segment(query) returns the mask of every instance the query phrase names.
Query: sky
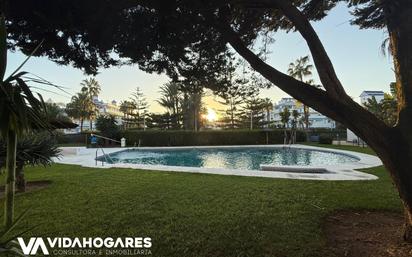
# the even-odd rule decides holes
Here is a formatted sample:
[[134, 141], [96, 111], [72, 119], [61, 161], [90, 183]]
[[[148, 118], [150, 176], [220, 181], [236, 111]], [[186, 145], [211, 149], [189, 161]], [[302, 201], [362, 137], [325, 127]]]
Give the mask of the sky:
[[[394, 79], [392, 59], [381, 54], [380, 46], [385, 37], [384, 30], [361, 30], [356, 26], [350, 25], [351, 16], [347, 8], [342, 4], [330, 12], [326, 18], [319, 22], [312, 23], [333, 63], [337, 74], [348, 94], [356, 100], [359, 100], [359, 96], [363, 90], [381, 90], [385, 92], [389, 91], [389, 85]], [[149, 74], [142, 71], [136, 66], [128, 66], [114, 67], [100, 70], [96, 78], [101, 85], [102, 91], [99, 97], [105, 101], [115, 100], [119, 102], [127, 99], [138, 85], [145, 95], [150, 105], [150, 111], [157, 112], [164, 111], [155, 100], [159, 98], [159, 87], [169, 80], [167, 75]], [[36, 57], [30, 59], [23, 69], [46, 79], [55, 84], [66, 88], [67, 94], [62, 92], [54, 93], [39, 91], [45, 100], [50, 99], [55, 102], [69, 102], [72, 95], [79, 91], [81, 81], [87, 77], [81, 70], [68, 66], [62, 66], [50, 61], [45, 57]], [[310, 54], [305, 41], [298, 33], [291, 33], [279, 32], [275, 34], [275, 41], [269, 48], [270, 53], [267, 62], [282, 72], [286, 72], [289, 63], [302, 56]], [[9, 52], [7, 74], [11, 72], [24, 61], [25, 56], [18, 52]], [[275, 102], [288, 95], [274, 86], [272, 88], [262, 91], [260, 95], [270, 98]], [[205, 103], [210, 107], [216, 109], [221, 108], [213, 100], [213, 96], [208, 96]], [[318, 77], [314, 75], [315, 82], [319, 83]]]

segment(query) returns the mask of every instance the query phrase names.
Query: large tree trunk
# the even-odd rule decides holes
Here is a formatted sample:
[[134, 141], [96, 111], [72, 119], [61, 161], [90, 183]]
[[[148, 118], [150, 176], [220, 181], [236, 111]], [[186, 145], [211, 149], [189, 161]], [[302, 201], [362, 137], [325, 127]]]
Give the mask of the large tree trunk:
[[310, 129], [309, 128], [309, 122], [310, 110], [308, 106], [307, 105], [303, 105], [304, 113], [304, 121], [306, 130]]
[[193, 123], [194, 129], [195, 133], [196, 132], [198, 131], [198, 127], [197, 114], [197, 109], [196, 107], [192, 110], [194, 110], [193, 113], [193, 119], [194, 125]]
[[404, 236], [403, 236], [405, 241], [412, 243], [412, 211], [411, 207], [406, 207], [405, 205], [405, 225]]
[[83, 119], [80, 119], [80, 132], [84, 131], [83, 130]]
[[381, 157], [389, 170], [398, 189], [405, 208], [405, 228], [404, 239], [412, 244], [412, 128], [412, 46], [412, 0], [400, 0], [396, 1], [388, 1], [384, 8], [391, 45], [391, 50], [393, 55], [397, 89], [399, 118], [394, 133], [398, 140], [393, 140], [390, 142], [393, 147], [391, 153]]
[[18, 162], [16, 166], [16, 188], [18, 192], [25, 192], [26, 190], [26, 182], [24, 174], [24, 163], [20, 162]]
[[[261, 4], [280, 9], [305, 39], [311, 52], [318, 74], [325, 91], [314, 88], [305, 83], [295, 80], [264, 62], [244, 44], [241, 38], [227, 23], [224, 11], [214, 23], [233, 48], [260, 74], [284, 91], [296, 99], [338, 122], [344, 124], [367, 143], [379, 156], [390, 173], [399, 193], [405, 208], [405, 230], [404, 239], [412, 243], [412, 135], [411, 131], [412, 123], [412, 14], [412, 0], [381, 1], [385, 16], [385, 20], [391, 41], [391, 47], [394, 60], [397, 83], [399, 106], [399, 119], [395, 128], [390, 128], [376, 117], [353, 101], [346, 93], [335, 72], [332, 64], [318, 36], [305, 15], [289, 1], [273, 0], [260, 0]], [[206, 17], [213, 19], [213, 14]]]
[[412, 141], [407, 142], [404, 137], [400, 136], [398, 140], [391, 137], [388, 138], [388, 142], [391, 146], [387, 148], [383, 153], [377, 153], [390, 173], [395, 185], [397, 188], [404, 207], [405, 215], [405, 224], [404, 237], [405, 241], [412, 243], [412, 160]]
[[15, 181], [16, 158], [17, 140], [17, 135], [15, 131], [9, 130], [7, 137], [7, 149], [6, 172], [5, 196], [5, 217], [4, 224], [7, 229], [13, 224], [14, 210]]

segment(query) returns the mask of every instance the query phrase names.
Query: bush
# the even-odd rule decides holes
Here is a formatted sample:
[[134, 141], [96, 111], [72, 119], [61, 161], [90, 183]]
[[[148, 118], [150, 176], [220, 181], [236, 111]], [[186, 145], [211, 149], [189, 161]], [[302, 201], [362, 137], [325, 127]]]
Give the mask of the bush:
[[321, 134], [319, 137], [319, 143], [322, 144], [332, 144], [333, 140], [333, 139], [330, 135], [326, 134]]
[[120, 130], [116, 120], [114, 116], [109, 115], [107, 116], [99, 116], [96, 121], [96, 129], [101, 132], [100, 133], [102, 136], [113, 139], [117, 140], [119, 137]]
[[[23, 170], [24, 166], [31, 165], [31, 166], [40, 165], [46, 166], [52, 164], [52, 158], [59, 157], [60, 155], [60, 151], [57, 146], [55, 139], [51, 136], [49, 132], [39, 132], [37, 131], [26, 134], [17, 141], [16, 158], [16, 186], [19, 191], [25, 191], [26, 184]], [[5, 167], [7, 158], [7, 148], [5, 143], [0, 141], [0, 168]]]
[[[129, 146], [138, 146], [140, 141], [140, 146], [184, 146], [217, 145], [241, 145], [272, 144], [283, 144], [283, 130], [273, 130], [269, 131], [253, 130], [254, 131], [246, 130], [236, 130], [202, 131], [198, 132], [188, 131], [154, 131], [156, 130], [143, 131], [129, 130], [121, 132], [121, 137], [126, 138], [126, 141]], [[299, 131], [297, 133], [297, 141], [300, 142], [304, 141], [305, 136], [303, 132]]]
[[54, 135], [57, 142], [57, 144], [81, 144], [85, 145], [87, 141], [86, 140], [87, 133], [69, 134], [64, 134], [60, 132], [53, 132]]
[[338, 129], [318, 128], [310, 128], [308, 132], [309, 140], [313, 142], [314, 141], [318, 142], [317, 138], [321, 135], [325, 135], [331, 137], [332, 139], [336, 139], [338, 138], [341, 140], [345, 140], [347, 136], [347, 130]]

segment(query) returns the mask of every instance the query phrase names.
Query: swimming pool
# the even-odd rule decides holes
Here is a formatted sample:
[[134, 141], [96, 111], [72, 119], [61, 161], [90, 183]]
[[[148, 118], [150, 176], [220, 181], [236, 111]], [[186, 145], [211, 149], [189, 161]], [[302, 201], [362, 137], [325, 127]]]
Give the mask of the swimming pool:
[[303, 166], [314, 167], [334, 165], [339, 165], [358, 162], [359, 158], [350, 155], [328, 151], [286, 147], [238, 147], [234, 148], [228, 147], [210, 147], [206, 148], [169, 148], [155, 149], [130, 149], [116, 152], [99, 157], [98, 161], [104, 161], [111, 164], [121, 163], [147, 165], [177, 166], [186, 167], [217, 168], [247, 170], [260, 170], [262, 165], [287, 166]]
[[358, 170], [383, 165], [378, 157], [362, 153], [345, 150], [303, 145], [251, 145], [249, 146], [208, 146], [186, 147], [152, 147], [130, 148], [106, 148], [62, 147], [62, 156], [52, 159], [58, 163], [97, 168], [121, 168], [134, 169], [138, 171], [156, 171], [228, 175], [251, 177], [276, 178], [311, 180], [333, 180], [337, 181], [348, 180], [370, 180], [379, 179], [375, 175]]

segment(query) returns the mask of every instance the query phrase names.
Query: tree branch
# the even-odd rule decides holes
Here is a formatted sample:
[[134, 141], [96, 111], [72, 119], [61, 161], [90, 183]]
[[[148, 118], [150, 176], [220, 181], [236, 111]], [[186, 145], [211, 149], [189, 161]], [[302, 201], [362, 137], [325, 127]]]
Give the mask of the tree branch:
[[262, 8], [276, 8], [282, 11], [285, 16], [290, 20], [305, 40], [310, 50], [320, 79], [328, 94], [337, 99], [341, 99], [342, 97], [349, 98], [337, 76], [331, 61], [323, 45], [314, 29], [307, 18], [302, 14], [300, 10], [291, 3], [291, 1], [279, 0], [236, 0], [230, 1], [233, 4], [243, 6], [247, 8], [251, 6], [259, 6]]
[[314, 29], [307, 18], [289, 1], [279, 0], [261, 0], [267, 2], [274, 2], [289, 20], [290, 20], [306, 41], [310, 50], [321, 81], [328, 93], [332, 96], [337, 98], [348, 97], [342, 85], [337, 76], [331, 61], [323, 45]]
[[318, 103], [323, 102], [329, 102], [330, 100], [326, 92], [322, 90], [295, 79], [281, 72], [267, 64], [248, 48], [246, 46], [238, 35], [227, 25], [223, 21], [215, 23], [215, 24], [222, 33], [222, 34], [230, 45], [250, 64], [252, 68], [259, 72], [261, 75], [298, 100], [308, 105], [315, 106], [319, 109], [322, 109], [322, 112], [327, 113], [331, 116], [334, 116], [338, 119], [330, 110], [330, 108], [325, 106], [323, 107], [318, 106]]
[[[345, 125], [368, 143], [376, 143], [376, 138], [383, 138], [387, 133], [390, 128], [375, 116], [348, 97], [341, 99], [337, 99], [333, 97], [325, 91], [295, 79], [279, 71], [266, 63], [262, 60], [245, 45], [237, 33], [233, 31], [231, 27], [227, 25], [224, 19], [216, 20], [213, 14], [207, 14], [208, 21], [212, 20], [213, 24], [222, 34], [226, 40], [251, 66], [254, 69], [267, 79], [284, 91], [296, 99], [309, 106], [332, 119]], [[373, 137], [375, 141], [371, 140]]]

